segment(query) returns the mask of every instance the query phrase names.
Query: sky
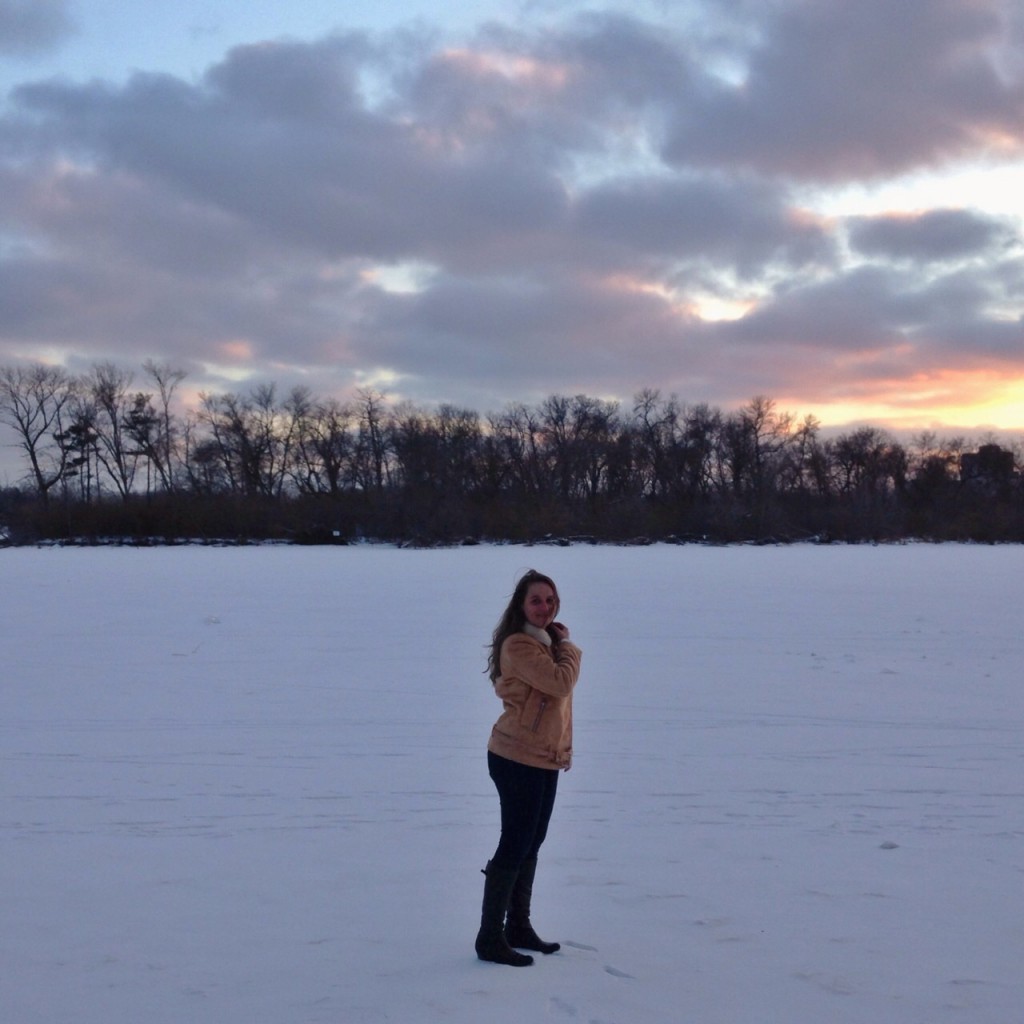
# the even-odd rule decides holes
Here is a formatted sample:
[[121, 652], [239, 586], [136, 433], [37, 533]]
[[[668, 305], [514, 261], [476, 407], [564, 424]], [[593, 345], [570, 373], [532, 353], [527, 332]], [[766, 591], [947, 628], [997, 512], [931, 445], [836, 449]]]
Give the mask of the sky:
[[447, 402], [485, 413], [559, 392], [630, 401], [644, 387], [730, 410], [761, 394], [785, 410], [835, 426], [865, 422], [895, 429], [1018, 430], [1024, 423], [1024, 8], [1014, 0], [632, 0], [485, 0], [476, 3], [165, 0], [0, 0], [0, 366], [42, 360], [79, 372], [107, 360], [139, 374], [146, 359], [186, 369], [188, 393], [242, 391], [266, 381], [343, 398], [366, 386], [427, 407]]

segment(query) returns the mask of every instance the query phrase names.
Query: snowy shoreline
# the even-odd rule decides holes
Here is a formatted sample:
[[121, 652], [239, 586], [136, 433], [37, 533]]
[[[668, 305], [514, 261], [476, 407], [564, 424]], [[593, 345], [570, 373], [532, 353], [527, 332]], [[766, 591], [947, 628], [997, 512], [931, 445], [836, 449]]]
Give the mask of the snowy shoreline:
[[568, 535], [529, 540], [494, 540], [470, 538], [449, 542], [394, 541], [365, 538], [311, 542], [282, 539], [262, 539], [219, 537], [203, 538], [129, 537], [82, 537], [42, 540], [16, 544], [7, 542], [0, 536], [0, 551], [7, 547], [24, 549], [85, 548], [186, 548], [191, 547], [242, 548], [279, 547], [290, 548], [335, 548], [362, 547], [407, 550], [457, 550], [463, 548], [532, 548], [563, 547], [614, 548], [676, 547], [739, 548], [789, 547], [896, 547], [911, 546], [1024, 547], [1024, 542], [1004, 540], [953, 540], [918, 537], [849, 541], [815, 537], [732, 541], [672, 537], [656, 539], [641, 537], [616, 541]]

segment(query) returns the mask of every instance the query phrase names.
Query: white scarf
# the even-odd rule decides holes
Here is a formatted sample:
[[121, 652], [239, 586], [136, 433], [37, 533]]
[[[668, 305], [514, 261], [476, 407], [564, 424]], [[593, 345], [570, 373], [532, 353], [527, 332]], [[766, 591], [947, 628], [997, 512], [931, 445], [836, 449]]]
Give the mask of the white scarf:
[[552, 639], [549, 633], [545, 630], [540, 629], [532, 624], [528, 622], [524, 624], [523, 632], [544, 644], [546, 647], [552, 647]]

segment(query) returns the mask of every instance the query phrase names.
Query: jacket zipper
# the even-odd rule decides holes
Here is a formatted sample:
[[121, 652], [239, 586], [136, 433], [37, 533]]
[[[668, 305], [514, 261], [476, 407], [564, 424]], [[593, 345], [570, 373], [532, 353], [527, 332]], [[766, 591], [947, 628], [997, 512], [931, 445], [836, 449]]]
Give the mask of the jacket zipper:
[[543, 714], [547, 705], [547, 698], [543, 697], [540, 702], [537, 713], [533, 722], [531, 732], [537, 732]]

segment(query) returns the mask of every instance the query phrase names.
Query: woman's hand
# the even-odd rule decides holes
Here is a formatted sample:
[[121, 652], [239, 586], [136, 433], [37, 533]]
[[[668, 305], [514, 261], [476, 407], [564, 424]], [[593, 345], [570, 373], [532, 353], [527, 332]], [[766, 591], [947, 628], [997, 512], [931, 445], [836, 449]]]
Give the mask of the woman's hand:
[[552, 622], [548, 627], [548, 631], [554, 641], [569, 640], [569, 631], [568, 627], [561, 623], [557, 622]]

